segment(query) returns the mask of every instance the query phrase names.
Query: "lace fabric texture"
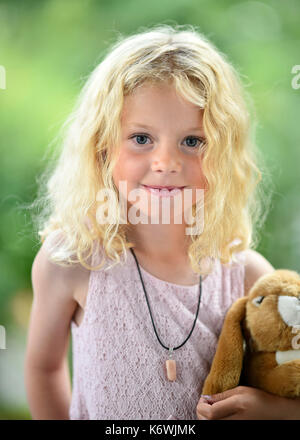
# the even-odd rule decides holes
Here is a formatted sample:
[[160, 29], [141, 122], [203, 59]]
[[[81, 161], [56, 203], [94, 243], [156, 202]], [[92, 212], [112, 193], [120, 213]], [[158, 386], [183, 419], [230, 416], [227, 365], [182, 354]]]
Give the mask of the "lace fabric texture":
[[[134, 258], [128, 249], [126, 263], [124, 256], [121, 263], [106, 271], [102, 269], [90, 272], [89, 286], [83, 320], [79, 327], [73, 320], [71, 324], [73, 373], [72, 384], [72, 397], [69, 413], [70, 419], [101, 420], [166, 420], [171, 417], [175, 419], [196, 420], [196, 408], [204, 381], [209, 371], [225, 315], [228, 309], [235, 300], [244, 295], [244, 252], [236, 253], [237, 261], [228, 266], [222, 265], [219, 260], [215, 260], [213, 271], [202, 280], [202, 295], [199, 313], [193, 333], [184, 346], [174, 351], [173, 357], [177, 365], [177, 381], [171, 382], [167, 381], [165, 363], [169, 352], [160, 345], [154, 331], [144, 293]], [[196, 312], [200, 285], [182, 286], [160, 280], [140, 267], [157, 332], [163, 344], [169, 347], [176, 347], [186, 339], [192, 327]], [[93, 265], [100, 263], [103, 255], [99, 246], [93, 257]]]

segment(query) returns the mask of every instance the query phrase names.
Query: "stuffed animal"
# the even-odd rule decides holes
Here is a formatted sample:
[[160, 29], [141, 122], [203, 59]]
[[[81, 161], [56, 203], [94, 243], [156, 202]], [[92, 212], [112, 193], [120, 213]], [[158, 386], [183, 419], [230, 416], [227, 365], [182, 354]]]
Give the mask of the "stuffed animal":
[[237, 299], [229, 309], [225, 318], [210, 372], [206, 379], [201, 394], [208, 395], [222, 392], [240, 385], [240, 381], [244, 381], [243, 385], [252, 386], [283, 397], [300, 397], [300, 277], [297, 272], [284, 269], [280, 269], [259, 278], [252, 287], [247, 296]]

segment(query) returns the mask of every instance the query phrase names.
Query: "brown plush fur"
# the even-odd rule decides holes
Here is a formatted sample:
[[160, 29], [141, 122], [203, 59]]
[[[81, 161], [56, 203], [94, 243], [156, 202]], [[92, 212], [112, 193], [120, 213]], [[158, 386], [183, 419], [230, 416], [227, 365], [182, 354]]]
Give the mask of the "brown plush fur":
[[[245, 385], [256, 387], [277, 395], [288, 397], [300, 397], [300, 359], [286, 362], [278, 365], [276, 361], [276, 351], [293, 350], [292, 341], [295, 336], [292, 326], [286, 324], [278, 311], [278, 300], [281, 295], [293, 296], [300, 299], [300, 277], [297, 272], [281, 269], [259, 278], [250, 290], [249, 295], [239, 299], [231, 306], [226, 315], [209, 375], [206, 379], [201, 394], [209, 395], [222, 392], [240, 385], [241, 376], [246, 380]], [[258, 305], [253, 304], [253, 299], [263, 295], [263, 301]], [[245, 351], [243, 346], [245, 340]]]

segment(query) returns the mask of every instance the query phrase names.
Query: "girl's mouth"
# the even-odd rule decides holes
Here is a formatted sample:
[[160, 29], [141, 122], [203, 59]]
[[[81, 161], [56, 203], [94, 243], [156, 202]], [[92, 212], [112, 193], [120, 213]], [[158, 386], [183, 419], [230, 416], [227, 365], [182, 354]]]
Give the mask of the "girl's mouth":
[[180, 193], [185, 187], [176, 187], [168, 189], [168, 187], [158, 188], [153, 187], [141, 184], [141, 187], [145, 189], [149, 192], [157, 196], [162, 197], [170, 197], [175, 196], [175, 195]]

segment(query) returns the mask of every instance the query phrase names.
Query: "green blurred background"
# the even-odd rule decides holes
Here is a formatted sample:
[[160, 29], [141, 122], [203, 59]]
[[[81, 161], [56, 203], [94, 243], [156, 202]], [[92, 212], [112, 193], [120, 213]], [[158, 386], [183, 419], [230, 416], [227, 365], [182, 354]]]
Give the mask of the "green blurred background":
[[263, 230], [258, 250], [277, 268], [282, 267], [299, 270], [300, 242], [300, 190], [298, 166], [300, 162], [299, 131], [300, 88], [292, 86], [292, 67], [300, 64], [300, 4], [298, 0], [249, 1], [153, 0], [149, 1], [133, 0], [92, 0], [0, 1], [0, 64], [6, 71], [6, 89], [0, 88], [1, 173], [0, 177], [1, 211], [0, 244], [0, 324], [5, 328], [6, 349], [0, 349], [0, 419], [31, 419], [26, 399], [23, 366], [29, 316], [32, 299], [31, 268], [34, 257], [40, 246], [34, 233], [29, 212], [23, 206], [33, 201], [37, 193], [37, 177], [46, 166], [45, 153], [67, 117], [87, 76], [100, 60], [107, 46], [114, 41], [118, 33], [125, 35], [133, 33], [143, 26], [150, 26], [160, 23], [195, 24], [222, 52], [226, 53], [239, 72], [253, 100], [258, 121], [256, 138], [274, 182], [274, 192], [271, 209]]

